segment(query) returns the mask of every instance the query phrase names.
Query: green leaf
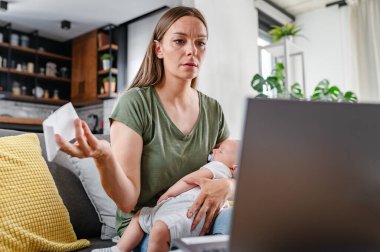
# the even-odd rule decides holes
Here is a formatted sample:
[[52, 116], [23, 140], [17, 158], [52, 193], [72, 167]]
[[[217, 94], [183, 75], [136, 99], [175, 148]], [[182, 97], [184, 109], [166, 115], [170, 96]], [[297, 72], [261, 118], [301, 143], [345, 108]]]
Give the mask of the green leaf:
[[330, 98], [331, 101], [337, 101], [341, 98], [342, 94], [342, 93], [338, 87], [337, 86], [333, 86], [327, 90], [327, 93]]
[[263, 92], [263, 86], [265, 85], [265, 81], [263, 77], [261, 76], [262, 75], [256, 74], [251, 81], [251, 87], [258, 92], [261, 93]]
[[357, 103], [358, 99], [356, 95], [353, 92], [349, 91], [347, 92], [346, 92], [343, 96], [342, 100], [346, 102], [355, 103]]
[[304, 98], [304, 94], [303, 96], [301, 85], [299, 83], [295, 83], [291, 86], [291, 90], [290, 94], [291, 98], [295, 99], [300, 100]]
[[269, 76], [266, 80], [267, 84], [272, 88], [270, 89], [277, 89], [277, 92], [280, 93], [282, 92], [282, 87], [277, 78], [278, 77], [273, 76]]
[[268, 96], [262, 93], [261, 93], [256, 96], [254, 97], [257, 98], [268, 98]]
[[295, 24], [293, 23], [287, 23], [289, 24], [284, 24], [282, 27], [274, 25], [270, 26], [273, 28], [269, 31], [269, 33], [272, 37], [272, 39], [275, 43], [276, 42], [280, 41], [282, 37], [287, 36], [296, 36], [301, 30], [301, 28]]
[[320, 100], [321, 100], [321, 94], [319, 93], [315, 93], [311, 96], [311, 100], [315, 101]]
[[284, 69], [284, 64], [282, 63], [276, 63], [275, 66], [276, 69], [280, 70], [284, 70], [285, 68]]

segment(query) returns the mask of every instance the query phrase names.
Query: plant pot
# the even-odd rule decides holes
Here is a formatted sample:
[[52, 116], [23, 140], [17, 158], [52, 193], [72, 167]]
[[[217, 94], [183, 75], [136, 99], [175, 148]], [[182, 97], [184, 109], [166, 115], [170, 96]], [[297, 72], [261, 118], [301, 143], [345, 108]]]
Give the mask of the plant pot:
[[103, 83], [104, 93], [107, 94], [109, 93], [110, 85], [111, 87], [111, 94], [114, 93], [115, 93], [116, 87], [116, 82], [111, 82], [111, 83], [107, 81], [108, 82], [105, 82]]
[[107, 70], [111, 68], [111, 60], [107, 59], [106, 60], [102, 60], [103, 70]]
[[294, 39], [294, 36], [285, 36], [281, 38], [281, 42], [285, 40], [288, 42], [291, 42], [292, 43]]

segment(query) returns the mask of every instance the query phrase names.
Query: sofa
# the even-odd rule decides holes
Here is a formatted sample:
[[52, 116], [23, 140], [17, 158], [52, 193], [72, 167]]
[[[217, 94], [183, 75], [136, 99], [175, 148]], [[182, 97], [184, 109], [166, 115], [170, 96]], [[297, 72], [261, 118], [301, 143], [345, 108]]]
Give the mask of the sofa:
[[[75, 233], [78, 239], [86, 239], [91, 242], [91, 246], [77, 251], [90, 251], [96, 248], [109, 247], [115, 244], [111, 239], [103, 240], [99, 237], [101, 236], [102, 224], [99, 219], [99, 216], [95, 209], [84, 188], [80, 179], [68, 168], [71, 164], [69, 158], [60, 158], [60, 162], [48, 162], [46, 158], [46, 153], [44, 137], [42, 133], [37, 133], [40, 143], [42, 151], [42, 154], [48, 166], [50, 172], [53, 178], [59, 194], [63, 202], [69, 213], [70, 221], [73, 227]], [[0, 129], [0, 137], [23, 134], [27, 132]], [[107, 136], [97, 135], [98, 138], [108, 138]], [[63, 157], [63, 152], [59, 154]]]

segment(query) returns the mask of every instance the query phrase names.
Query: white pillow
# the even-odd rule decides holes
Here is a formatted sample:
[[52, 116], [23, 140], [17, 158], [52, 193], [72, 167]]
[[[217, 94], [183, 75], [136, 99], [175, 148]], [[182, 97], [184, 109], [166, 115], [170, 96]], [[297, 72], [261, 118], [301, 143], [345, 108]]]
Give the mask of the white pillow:
[[81, 159], [73, 157], [70, 157], [70, 160], [73, 165], [74, 171], [73, 171], [79, 178], [85, 190], [97, 213], [102, 224], [101, 239], [111, 239], [116, 236], [115, 224], [116, 204], [112, 200], [105, 192], [102, 186], [100, 181], [100, 177], [93, 158], [87, 158]]

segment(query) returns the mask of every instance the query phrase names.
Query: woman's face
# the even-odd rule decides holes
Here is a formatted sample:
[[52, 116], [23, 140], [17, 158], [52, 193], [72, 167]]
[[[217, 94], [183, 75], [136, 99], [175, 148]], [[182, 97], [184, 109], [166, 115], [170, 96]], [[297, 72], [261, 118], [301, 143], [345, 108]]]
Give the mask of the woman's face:
[[207, 37], [207, 30], [203, 23], [197, 18], [189, 16], [185, 16], [177, 20], [168, 30], [164, 35], [161, 41], [155, 41], [155, 51], [158, 58], [163, 59], [164, 70], [166, 78], [172, 77], [183, 80], [191, 80], [198, 76], [200, 67], [205, 57]]

